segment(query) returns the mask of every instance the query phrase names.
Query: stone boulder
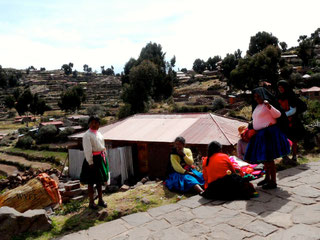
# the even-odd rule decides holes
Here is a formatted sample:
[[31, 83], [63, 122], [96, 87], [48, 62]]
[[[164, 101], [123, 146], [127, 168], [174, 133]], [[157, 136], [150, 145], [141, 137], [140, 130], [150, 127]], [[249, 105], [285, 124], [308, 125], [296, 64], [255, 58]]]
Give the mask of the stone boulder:
[[0, 208], [0, 235], [2, 240], [9, 240], [14, 236], [24, 232], [43, 231], [51, 229], [51, 221], [48, 217], [45, 210], [41, 209], [33, 210], [29, 210], [23, 213], [21, 213], [12, 208], [4, 206]]

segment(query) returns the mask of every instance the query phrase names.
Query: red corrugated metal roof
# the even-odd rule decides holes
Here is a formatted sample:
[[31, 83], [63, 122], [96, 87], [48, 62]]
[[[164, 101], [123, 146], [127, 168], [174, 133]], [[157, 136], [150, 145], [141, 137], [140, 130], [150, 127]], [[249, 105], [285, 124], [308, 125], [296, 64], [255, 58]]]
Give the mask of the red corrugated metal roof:
[[306, 89], [301, 89], [301, 92], [319, 92], [320, 91], [320, 87], [314, 86], [313, 87]]
[[[105, 141], [121, 141], [144, 142], [173, 142], [177, 136], [183, 136], [186, 140], [187, 144], [207, 144], [214, 140], [218, 141], [224, 145], [232, 145], [236, 144], [239, 138], [238, 135], [238, 127], [245, 124], [245, 122], [208, 113], [197, 113], [193, 114], [138, 114], [113, 124], [101, 127], [99, 131], [103, 134]], [[72, 139], [82, 138], [83, 134], [82, 133], [71, 136]]]
[[47, 125], [61, 125], [65, 124], [61, 121], [54, 121], [50, 122], [41, 122], [40, 124], [44, 126]]

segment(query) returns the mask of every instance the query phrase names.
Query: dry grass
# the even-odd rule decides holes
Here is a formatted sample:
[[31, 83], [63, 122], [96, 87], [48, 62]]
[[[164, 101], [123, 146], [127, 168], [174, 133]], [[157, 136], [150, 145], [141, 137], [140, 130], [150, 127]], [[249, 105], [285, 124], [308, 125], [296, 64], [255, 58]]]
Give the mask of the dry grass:
[[[100, 212], [88, 209], [88, 200], [81, 202], [75, 202], [64, 205], [58, 212], [62, 213], [70, 210], [74, 212], [63, 215], [59, 215], [52, 217], [53, 227], [50, 231], [40, 233], [26, 234], [17, 237], [14, 239], [25, 239], [32, 240], [30, 239], [45, 240], [50, 239], [70, 233], [86, 229], [93, 226], [122, 217], [129, 214], [146, 211], [151, 208], [172, 203], [176, 203], [180, 198], [179, 194], [171, 192], [160, 182], [158, 183], [143, 185], [125, 192], [121, 192], [105, 195], [104, 200], [108, 205], [107, 211], [108, 215], [106, 219], [102, 221], [98, 221], [99, 213]], [[147, 204], [142, 202], [141, 199], [146, 199], [150, 202]], [[184, 195], [182, 199], [186, 198]]]

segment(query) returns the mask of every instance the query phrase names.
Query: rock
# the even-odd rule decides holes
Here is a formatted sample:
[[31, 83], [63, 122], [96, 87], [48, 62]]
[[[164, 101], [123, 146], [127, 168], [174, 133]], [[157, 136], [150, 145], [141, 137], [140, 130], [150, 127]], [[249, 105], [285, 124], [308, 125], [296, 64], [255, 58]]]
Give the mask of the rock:
[[131, 188], [129, 186], [124, 184], [125, 185], [122, 185], [120, 189], [119, 190], [119, 191], [124, 192], [129, 190]]
[[99, 210], [99, 215], [98, 219], [99, 221], [103, 221], [108, 215], [108, 214], [107, 210], [101, 210], [100, 212]]
[[80, 201], [84, 199], [86, 197], [82, 195], [79, 196], [75, 197], [74, 197], [70, 200]]
[[29, 210], [23, 214], [10, 207], [0, 207], [0, 235], [2, 240], [8, 240], [15, 236], [24, 232], [43, 231], [47, 230], [51, 228], [51, 221], [48, 217], [45, 210], [41, 209], [42, 210]]
[[149, 185], [154, 184], [157, 182], [155, 181], [149, 181], [145, 183], [145, 185]]
[[80, 187], [80, 183], [68, 183], [64, 185], [66, 191], [70, 191], [75, 189], [79, 189]]
[[133, 187], [136, 188], [143, 185], [143, 183], [141, 182], [139, 182]]
[[147, 205], [150, 204], [150, 200], [146, 198], [142, 198], [141, 201], [142, 203]]
[[109, 185], [107, 186], [105, 191], [108, 193], [112, 193], [117, 192], [119, 191], [119, 187], [115, 185]]
[[76, 189], [69, 191], [65, 191], [64, 196], [70, 197], [74, 197], [78, 196], [82, 194], [82, 190], [79, 188], [80, 189]]
[[141, 183], [144, 184], [149, 181], [149, 177], [145, 177], [141, 179]]

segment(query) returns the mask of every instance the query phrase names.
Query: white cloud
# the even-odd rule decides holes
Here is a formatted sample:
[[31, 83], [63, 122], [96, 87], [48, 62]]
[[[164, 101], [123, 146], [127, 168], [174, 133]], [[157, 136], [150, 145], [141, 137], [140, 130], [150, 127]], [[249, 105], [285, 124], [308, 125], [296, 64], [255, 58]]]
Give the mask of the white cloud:
[[60, 1], [50, 2], [50, 5], [43, 3], [36, 8], [38, 12], [33, 14], [33, 10], [37, 5], [35, 0], [33, 3], [22, 5], [18, 12], [27, 12], [23, 18], [16, 14], [17, 21], [8, 22], [0, 18], [0, 24], [6, 27], [0, 28], [0, 64], [5, 67], [25, 68], [32, 65], [49, 69], [60, 68], [63, 63], [73, 62], [77, 70], [81, 70], [84, 63], [99, 71], [102, 65], [108, 66], [113, 65], [117, 72], [121, 71], [124, 64], [132, 57], [136, 58], [143, 46], [150, 41], [160, 43], [167, 54], [168, 59], [175, 55], [177, 59], [177, 67], [186, 67], [191, 68], [194, 60], [200, 58], [205, 60], [215, 55], [219, 55], [223, 57], [239, 48], [244, 52], [247, 50], [251, 36], [260, 31], [272, 32], [281, 41], [285, 41], [290, 46], [296, 45], [299, 35], [308, 35], [319, 27], [318, 14], [320, 3], [315, 0], [305, 1], [303, 7], [300, 1], [277, 0], [261, 1], [246, 0], [240, 1], [233, 0], [219, 1], [204, 0], [148, 1], [144, 0], [132, 1], [109, 1], [96, 0], [92, 1]]

